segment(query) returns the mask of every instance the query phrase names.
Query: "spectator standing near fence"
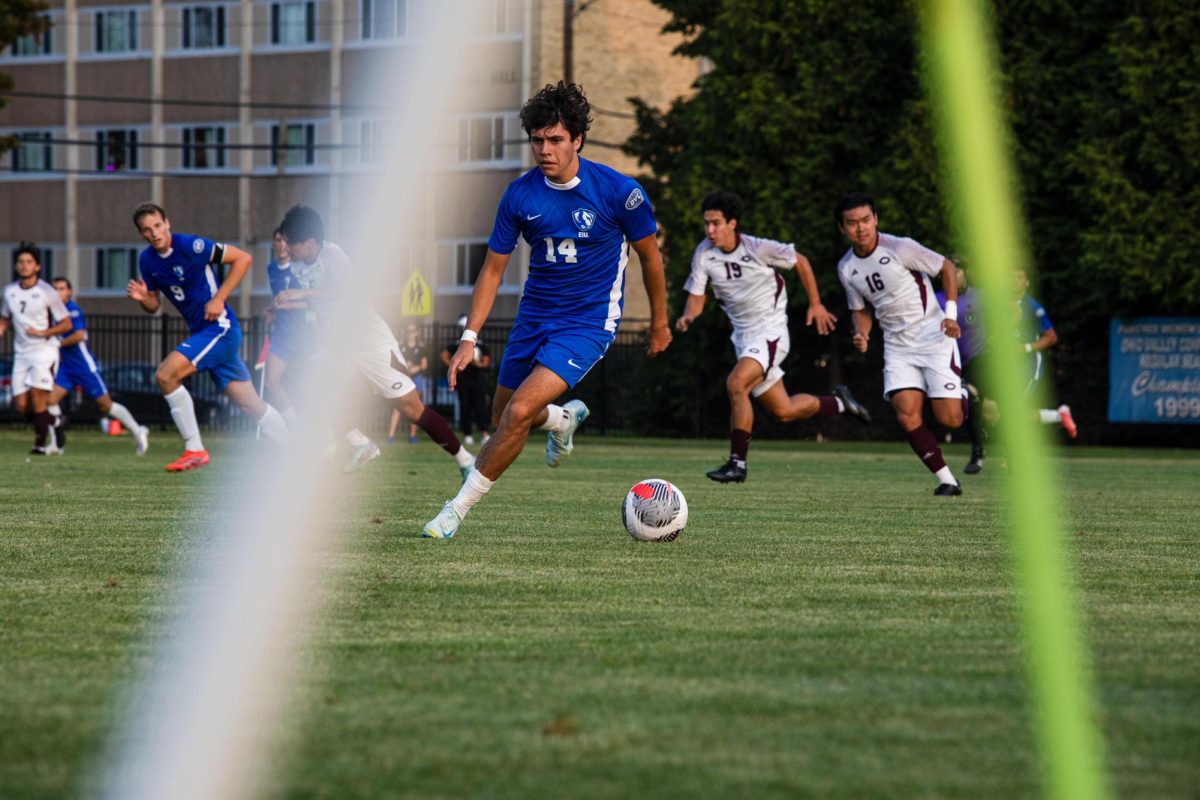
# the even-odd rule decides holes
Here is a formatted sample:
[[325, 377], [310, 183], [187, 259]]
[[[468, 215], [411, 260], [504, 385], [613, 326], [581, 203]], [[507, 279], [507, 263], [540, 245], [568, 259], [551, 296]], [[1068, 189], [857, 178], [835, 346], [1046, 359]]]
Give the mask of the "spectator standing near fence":
[[[429, 365], [424, 343], [419, 327], [412, 322], [406, 326], [404, 341], [401, 345], [401, 354], [407, 366], [407, 373], [412, 380], [421, 399], [425, 398], [426, 377]], [[398, 409], [393, 409], [389, 425], [387, 440], [389, 444], [393, 443], [402, 415]], [[409, 421], [408, 442], [415, 445], [418, 440], [417, 435], [418, 425]]]
[[[140, 276], [128, 282], [126, 294], [148, 313], [156, 313], [161, 305], [159, 291], [165, 292], [187, 323], [191, 334], [160, 363], [155, 376], [186, 447], [182, 457], [167, 465], [167, 471], [178, 472], [204, 467], [210, 459], [202, 441], [192, 398], [182, 381], [200, 371], [207, 371], [219, 390], [223, 392], [275, 442], [283, 442], [289, 437], [286, 421], [276, 409], [259, 398], [239, 352], [242, 335], [235, 314], [225, 301], [250, 269], [252, 256], [236, 247], [197, 236], [173, 233], [164, 208], [150, 202], [137, 205], [132, 216], [139, 234], [149, 245], [139, 256]], [[218, 285], [214, 266], [229, 265], [228, 276]]]
[[[481, 433], [481, 441], [486, 442], [489, 437], [490, 420], [486, 400], [486, 377], [492, 363], [490, 352], [485, 343], [477, 341], [474, 348], [474, 357], [458, 374], [456, 391], [459, 399], [460, 427], [465, 443], [474, 444], [472, 431], [476, 429]], [[458, 348], [457, 341], [445, 347], [441, 355], [442, 363], [448, 367]], [[465, 314], [458, 319], [459, 334], [466, 329], [467, 318]]]

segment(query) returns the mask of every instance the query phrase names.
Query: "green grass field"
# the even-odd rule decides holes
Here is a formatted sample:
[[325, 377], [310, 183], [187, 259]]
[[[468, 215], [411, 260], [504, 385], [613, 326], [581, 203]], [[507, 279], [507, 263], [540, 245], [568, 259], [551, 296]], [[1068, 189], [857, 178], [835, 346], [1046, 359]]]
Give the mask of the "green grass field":
[[[295, 722], [272, 793], [284, 797], [1013, 797], [1039, 792], [1014, 594], [1010, 587], [995, 460], [956, 498], [932, 498], [933, 481], [904, 444], [754, 443], [747, 485], [718, 487], [702, 475], [726, 457], [724, 443], [582, 439], [572, 461], [556, 472], [544, 467], [538, 439], [449, 543], [414, 536], [458, 484], [451, 461], [430, 444], [393, 446], [355, 482], [360, 499], [347, 547], [324, 575], [333, 592], [326, 620], [303, 655], [309, 678], [295, 692]], [[174, 434], [158, 434], [148, 457], [136, 459], [130, 441], [77, 432], [65, 457], [26, 462], [27, 433], [0, 432], [4, 503], [0, 534], [0, 798], [57, 797], [85, 791], [124, 683], [146, 663], [145, 635], [168, 607], [167, 590], [179, 554], [220, 511], [213, 478], [219, 470], [254, 470], [257, 461], [216, 440], [207, 471], [169, 476], [161, 467], [177, 453]], [[1120, 797], [1195, 798], [1200, 781], [1200, 516], [1196, 505], [1200, 452], [1077, 450], [1063, 455], [1065, 522], [1093, 649], [1108, 759]], [[644, 477], [667, 477], [684, 489], [692, 511], [688, 530], [671, 544], [635, 544], [620, 527], [618, 506], [629, 485]], [[960, 470], [966, 452], [950, 447], [951, 465]]]

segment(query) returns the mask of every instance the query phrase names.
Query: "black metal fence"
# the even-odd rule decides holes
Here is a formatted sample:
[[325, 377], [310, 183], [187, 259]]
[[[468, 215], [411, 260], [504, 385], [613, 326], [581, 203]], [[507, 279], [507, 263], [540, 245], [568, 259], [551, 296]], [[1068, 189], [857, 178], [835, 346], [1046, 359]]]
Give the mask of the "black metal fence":
[[[163, 430], [174, 425], [155, 379], [156, 366], [189, 334], [186, 322], [175, 314], [120, 316], [91, 315], [87, 316], [88, 344], [114, 400], [127, 406], [140, 423]], [[619, 376], [628, 370], [630, 361], [641, 348], [642, 335], [621, 331], [605, 359], [580, 388], [594, 415], [588, 429], [601, 434], [628, 433], [622, 421]], [[429, 366], [422, 399], [457, 425], [460, 416], [457, 396], [448, 388], [443, 350], [456, 348], [462, 329], [452, 324], [418, 323]], [[196, 404], [198, 418], [205, 429], [231, 431], [252, 429], [253, 423], [237, 411], [206, 374], [198, 374], [184, 381]], [[511, 320], [490, 321], [479, 336], [492, 355], [492, 365], [484, 374], [489, 408], [495, 377], [511, 327]], [[240, 320], [243, 336], [241, 356], [250, 368], [257, 387], [262, 379], [262, 371], [254, 369], [270, 327], [262, 317]], [[77, 386], [63, 401], [64, 411], [75, 424], [96, 423], [101, 414]], [[12, 358], [0, 356], [0, 423], [24, 424], [12, 407], [10, 381]], [[363, 425], [378, 433], [386, 427], [390, 409], [381, 399]], [[0, 353], [11, 353], [11, 334], [0, 341]], [[397, 338], [403, 341], [403, 326], [396, 328]]]
[[[724, 437], [728, 431], [729, 406], [723, 382], [735, 359], [723, 320], [678, 336], [668, 352], [653, 361], [646, 357], [642, 326], [627, 320], [608, 353], [570, 395], [582, 398], [593, 411], [586, 430], [589, 435], [667, 435], [691, 437]], [[882, 398], [882, 355], [878, 340], [866, 356], [855, 352], [844, 334], [822, 337], [794, 321], [791, 353], [784, 365], [788, 390], [824, 393], [837, 383], [847, 383], [877, 419], [869, 428], [839, 417], [783, 425], [759, 412], [755, 425], [756, 438], [900, 439], [900, 432], [889, 404]], [[189, 334], [185, 322], [176, 315], [88, 316], [89, 345], [115, 400], [128, 406], [141, 423], [169, 430], [174, 425], [153, 376], [158, 363]], [[1084, 348], [1059, 347], [1050, 360], [1057, 402], [1069, 402], [1081, 427], [1080, 443], [1200, 447], [1200, 426], [1112, 425], [1106, 421], [1107, 375], [1104, 346]], [[457, 345], [461, 329], [453, 324], [418, 323], [430, 366], [422, 399], [456, 424], [459, 419], [458, 397], [447, 388], [442, 352]], [[239, 413], [203, 374], [187, 380], [202, 425], [208, 430], [248, 430], [253, 424]], [[491, 351], [492, 365], [484, 377], [489, 401], [512, 321], [490, 320], [479, 336]], [[0, 424], [23, 423], [13, 411], [11, 400], [11, 334], [0, 345]], [[243, 319], [242, 358], [253, 368], [268, 328], [262, 318]], [[94, 422], [100, 414], [77, 389], [67, 397], [65, 410], [76, 424]], [[381, 399], [361, 424], [376, 434], [385, 429], [390, 410]], [[257, 384], [262, 372], [252, 372]]]

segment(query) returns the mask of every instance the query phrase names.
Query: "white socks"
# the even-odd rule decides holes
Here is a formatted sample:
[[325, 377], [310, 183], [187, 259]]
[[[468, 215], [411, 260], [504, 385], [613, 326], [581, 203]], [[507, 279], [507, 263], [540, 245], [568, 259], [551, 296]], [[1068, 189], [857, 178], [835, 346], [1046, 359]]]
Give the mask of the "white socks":
[[47, 406], [47, 410], [53, 417], [58, 418], [62, 417], [61, 407], [58, 403], [54, 403]]
[[935, 473], [935, 475], [941, 484], [948, 484], [954, 485], [959, 484], [948, 466], [944, 466]]
[[556, 432], [562, 432], [568, 429], [570, 421], [570, 414], [564, 407], [549, 403], [546, 407], [548, 414], [547, 421], [540, 426], [541, 430]]
[[129, 432], [132, 435], [136, 434], [138, 428], [138, 424], [136, 420], [125, 406], [116, 402], [112, 402], [108, 415], [118, 420]]
[[190, 451], [200, 451], [204, 449], [195, 413], [192, 397], [185, 387], [181, 386], [172, 392], [164, 396], [169, 406], [171, 415], [181, 436], [184, 440], [185, 448]]
[[464, 447], [461, 447], [453, 456], [460, 467], [468, 466], [474, 463], [474, 458], [468, 450]]
[[1061, 416], [1059, 410], [1055, 409], [1040, 409], [1038, 413], [1039, 413], [1040, 422], [1043, 424], [1058, 424], [1061, 420]]
[[355, 428], [345, 434], [344, 437], [349, 444], [354, 447], [359, 447], [370, 444], [370, 439], [359, 429]]
[[469, 512], [493, 486], [494, 482], [483, 476], [477, 469], [473, 469], [455, 497], [449, 502], [459, 518], [463, 520]]
[[290, 437], [287, 425], [282, 415], [272, 406], [267, 403], [265, 412], [261, 418], [256, 421], [266, 436], [274, 442], [278, 444], [286, 443]]

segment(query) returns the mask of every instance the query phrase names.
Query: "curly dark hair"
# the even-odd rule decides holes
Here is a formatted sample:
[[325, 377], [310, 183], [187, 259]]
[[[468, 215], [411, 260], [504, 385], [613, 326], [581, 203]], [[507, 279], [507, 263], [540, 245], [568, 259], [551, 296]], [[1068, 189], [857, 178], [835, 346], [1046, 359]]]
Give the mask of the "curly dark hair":
[[40, 252], [35, 243], [22, 241], [13, 252], [13, 265], [15, 266], [17, 261], [22, 254], [27, 254], [31, 256], [35, 262], [40, 266], [41, 263]]
[[313, 239], [319, 242], [324, 241], [324, 229], [323, 222], [318, 212], [310, 207], [298, 204], [290, 208], [279, 226], [278, 230], [289, 243], [298, 243]]
[[702, 212], [713, 210], [720, 211], [727, 222], [739, 220], [744, 212], [744, 203], [740, 196], [733, 192], [720, 190], [711, 193], [704, 197], [701, 203]]
[[581, 151], [592, 120], [589, 115], [590, 105], [585, 97], [581, 86], [573, 83], [569, 85], [560, 80], [556, 85], [548, 84], [524, 104], [520, 113], [522, 127], [528, 137], [534, 131], [550, 127], [561, 122], [573, 139], [581, 137]]

